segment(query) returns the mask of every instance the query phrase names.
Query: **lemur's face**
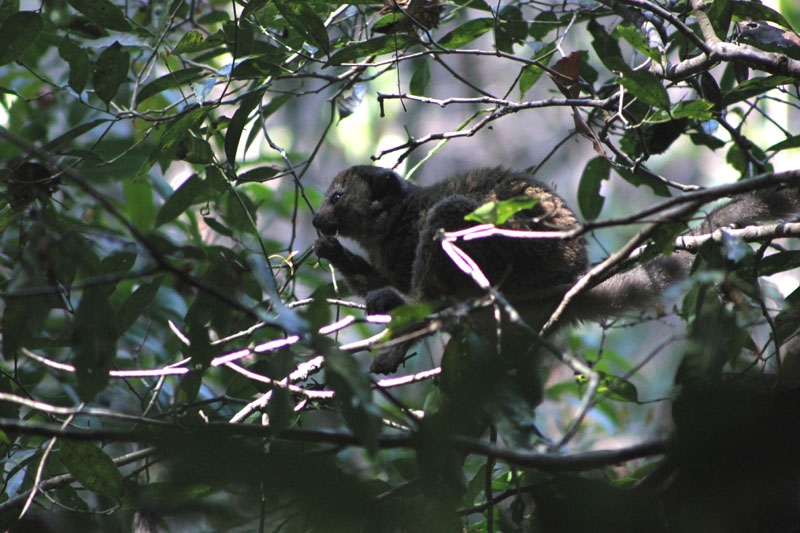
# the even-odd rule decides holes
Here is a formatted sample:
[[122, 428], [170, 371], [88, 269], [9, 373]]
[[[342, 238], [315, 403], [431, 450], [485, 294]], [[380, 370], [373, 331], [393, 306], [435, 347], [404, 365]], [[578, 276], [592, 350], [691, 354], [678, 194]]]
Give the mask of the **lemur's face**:
[[313, 225], [324, 235], [339, 235], [357, 239], [372, 230], [373, 224], [390, 203], [392, 198], [399, 198], [402, 190], [402, 178], [390, 170], [371, 166], [355, 166], [340, 172], [333, 180], [317, 212], [313, 218]]

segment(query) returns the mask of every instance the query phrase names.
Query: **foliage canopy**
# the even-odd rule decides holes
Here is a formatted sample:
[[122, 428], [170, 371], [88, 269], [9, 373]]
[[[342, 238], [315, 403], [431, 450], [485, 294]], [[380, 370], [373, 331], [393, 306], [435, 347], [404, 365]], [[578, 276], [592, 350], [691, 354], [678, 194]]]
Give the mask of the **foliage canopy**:
[[[551, 408], [535, 420], [521, 389], [503, 376], [485, 341], [451, 326], [460, 315], [430, 315], [431, 307], [411, 307], [394, 316], [388, 332], [419, 329], [446, 341], [441, 366], [418, 354], [397, 378], [369, 375], [363, 351], [385, 340], [383, 318], [368, 317], [310, 252], [310, 218], [321, 194], [308, 172], [332, 149], [334, 132], [376, 96], [381, 110], [443, 108], [456, 127], [436, 130], [421, 120], [404, 141], [374, 149], [374, 159], [430, 164], [444, 145], [503, 128], [507, 118], [554, 111], [593, 156], [583, 167], [576, 193], [586, 232], [658, 221], [650, 232], [632, 237], [626, 249], [648, 244], [643, 254], [611, 258], [608, 268], [670, 252], [685, 224], [661, 216], [674, 206], [701, 205], [735, 193], [800, 182], [800, 170], [790, 162], [800, 146], [800, 36], [800, 10], [789, 0], [774, 8], [746, 0], [538, 2], [470, 0], [336, 3], [291, 0], [132, 2], [104, 0], [8, 1], [0, 5], [0, 280], [2, 351], [0, 370], [1, 529], [28, 523], [62, 530], [272, 530], [667, 531], [745, 531], [797, 529], [798, 328], [799, 290], [783, 294], [758, 278], [800, 267], [800, 254], [772, 240], [800, 235], [796, 224], [747, 228], [699, 243], [696, 273], [681, 288], [680, 326], [647, 354], [634, 323], [662, 320], [651, 313], [548, 345], [555, 367], [545, 392]], [[616, 432], [661, 437], [670, 423], [660, 419], [661, 435], [645, 431], [634, 414], [646, 364], [681, 340], [672, 440], [612, 441]], [[734, 183], [683, 180], [659, 160], [687, 155], [695, 160], [722, 154]], [[627, 183], [657, 197], [651, 209], [613, 218], [602, 194], [613, 183]], [[502, 88], [478, 72], [485, 66], [512, 76]], [[604, 344], [614, 334], [623, 339], [624, 354]], [[548, 161], [567, 141], [550, 139]]]

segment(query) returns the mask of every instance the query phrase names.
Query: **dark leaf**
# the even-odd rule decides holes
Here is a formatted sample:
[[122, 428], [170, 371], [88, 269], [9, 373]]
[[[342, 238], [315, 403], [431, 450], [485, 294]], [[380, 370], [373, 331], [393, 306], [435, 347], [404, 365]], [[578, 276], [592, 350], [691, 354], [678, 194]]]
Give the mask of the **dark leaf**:
[[58, 456], [64, 466], [82, 486], [114, 502], [118, 501], [121, 494], [123, 478], [118, 468], [107, 454], [93, 443], [67, 440], [60, 440], [60, 450]]
[[68, 0], [69, 4], [99, 26], [115, 31], [126, 32], [132, 29], [122, 10], [107, 0]]
[[159, 211], [156, 217], [156, 227], [160, 226], [176, 218], [186, 211], [189, 207], [195, 203], [195, 199], [205, 191], [207, 186], [204, 180], [194, 173], [169, 197]]
[[329, 61], [329, 65], [339, 65], [364, 59], [369, 56], [375, 56], [400, 51], [419, 41], [415, 37], [404, 34], [396, 34], [392, 35], [382, 36], [348, 45], [341, 49], [332, 56]]
[[276, 0], [275, 4], [280, 12], [290, 25], [302, 35], [307, 41], [327, 55], [330, 53], [330, 43], [326, 28], [314, 9], [307, 2], [301, 2], [282, 0]]
[[281, 169], [273, 166], [261, 166], [238, 175], [236, 180], [239, 182], [265, 182], [274, 179], [281, 171]]
[[108, 382], [108, 373], [114, 361], [119, 333], [115, 313], [108, 300], [108, 290], [104, 287], [94, 287], [85, 290], [75, 314], [71, 343], [74, 355], [74, 364], [78, 381], [77, 388], [80, 398], [85, 401], [90, 401], [105, 388]]
[[96, 62], [96, 68], [92, 76], [93, 86], [98, 97], [107, 104], [115, 97], [120, 87], [126, 80], [130, 59], [130, 55], [127, 51], [123, 51], [122, 47], [119, 42], [116, 42], [101, 53]]
[[225, 137], [225, 151], [228, 161], [231, 165], [235, 165], [237, 160], [237, 152], [240, 139], [245, 126], [249, 120], [250, 114], [260, 103], [266, 89], [260, 89], [249, 94], [243, 98], [239, 107], [234, 114], [230, 121]]
[[336, 393], [336, 403], [341, 410], [342, 415], [353, 433], [361, 440], [369, 453], [374, 456], [377, 451], [378, 438], [381, 422], [380, 413], [372, 398], [371, 384], [354, 358], [350, 354], [334, 349], [326, 351], [327, 355], [325, 360], [326, 382]]
[[438, 41], [438, 44], [444, 47], [452, 49], [457, 49], [473, 41], [492, 29], [495, 24], [494, 19], [488, 18], [476, 18], [468, 21], [451, 31]]
[[179, 88], [184, 85], [192, 82], [201, 78], [206, 71], [199, 67], [189, 67], [163, 76], [149, 83], [141, 88], [136, 97], [137, 101], [137, 105], [147, 99], [166, 90]]
[[152, 300], [158, 291], [163, 281], [163, 277], [158, 277], [151, 281], [141, 284], [126, 300], [120, 308], [117, 314], [117, 323], [120, 333], [127, 331], [134, 323], [146, 310]]
[[60, 44], [58, 50], [61, 57], [68, 62], [70, 66], [68, 83], [72, 89], [79, 93], [83, 91], [89, 79], [91, 64], [89, 56], [86, 50], [67, 38], [64, 38]]
[[604, 204], [605, 198], [600, 194], [600, 190], [602, 182], [608, 180], [611, 166], [607, 159], [600, 157], [595, 157], [587, 163], [582, 174], [578, 189], [578, 200], [582, 215], [588, 221], [594, 220], [598, 217]]
[[190, 30], [183, 35], [181, 39], [173, 50], [173, 54], [195, 53], [220, 46], [225, 43], [225, 36], [221, 29], [212, 35], [206, 35], [194, 30]]
[[3, 37], [0, 40], [0, 65], [7, 64], [15, 60], [31, 45], [35, 42], [43, 27], [43, 22], [39, 14], [31, 11], [22, 11], [11, 14], [0, 26], [0, 33]]

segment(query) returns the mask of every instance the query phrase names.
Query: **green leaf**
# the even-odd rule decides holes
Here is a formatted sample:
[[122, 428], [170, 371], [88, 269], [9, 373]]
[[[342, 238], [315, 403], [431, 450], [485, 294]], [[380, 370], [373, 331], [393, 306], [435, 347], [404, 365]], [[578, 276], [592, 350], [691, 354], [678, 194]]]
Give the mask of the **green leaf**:
[[611, 37], [593, 17], [589, 22], [587, 27], [593, 38], [592, 45], [598, 57], [601, 61], [610, 71], [617, 72], [625, 72], [630, 70], [628, 66], [623, 59], [619, 45], [617, 40]]
[[156, 228], [178, 217], [192, 205], [194, 204], [195, 200], [206, 188], [205, 181], [196, 174], [193, 174], [168, 198], [156, 216]]
[[84, 291], [75, 314], [71, 343], [77, 380], [77, 389], [79, 397], [84, 401], [90, 401], [105, 388], [108, 382], [108, 374], [115, 359], [118, 336], [116, 315], [108, 300], [108, 290], [104, 287], [92, 287]]
[[160, 151], [164, 152], [177, 144], [188, 136], [190, 131], [200, 126], [205, 119], [209, 111], [208, 107], [196, 107], [171, 122], [160, 139], [159, 146]]
[[119, 309], [116, 320], [120, 333], [127, 331], [134, 323], [145, 311], [150, 303], [157, 293], [163, 280], [163, 276], [142, 284], [141, 284], [126, 300]]
[[532, 38], [538, 41], [542, 40], [553, 30], [561, 26], [557, 15], [552, 11], [543, 11], [536, 16], [534, 20], [530, 25], [529, 34]]
[[465, 220], [486, 224], [502, 225], [512, 216], [520, 211], [531, 208], [538, 203], [539, 199], [524, 195], [520, 195], [505, 200], [488, 202], [482, 205], [464, 217]]
[[800, 251], [783, 251], [783, 252], [770, 255], [760, 260], [758, 264], [758, 276], [768, 276], [776, 273], [783, 272], [800, 267]]
[[392, 320], [389, 327], [392, 335], [396, 335], [405, 331], [411, 326], [417, 325], [441, 306], [428, 302], [422, 303], [403, 305], [391, 311]]
[[795, 135], [773, 145], [766, 150], [767, 152], [772, 151], [779, 151], [796, 148], [800, 148], [800, 135]]
[[275, 4], [278, 10], [291, 26], [296, 30], [311, 44], [320, 50], [327, 56], [330, 51], [330, 44], [328, 34], [323, 22], [317, 15], [317, 11], [306, 2], [302, 2], [282, 0], [276, 0]]
[[714, 104], [708, 100], [702, 99], [698, 99], [679, 102], [672, 110], [672, 115], [674, 119], [688, 118], [702, 121], [711, 120], [713, 117]]
[[122, 492], [123, 478], [118, 468], [107, 454], [93, 443], [84, 441], [73, 441], [61, 439], [58, 457], [63, 465], [78, 482], [86, 488], [98, 494], [107, 498], [113, 502], [117, 502]]
[[797, 81], [793, 78], [788, 76], [766, 76], [747, 80], [738, 85], [735, 89], [725, 94], [722, 101], [722, 105], [726, 107], [735, 103], [746, 100], [752, 97], [761, 95], [774, 88], [784, 85], [792, 85]]
[[734, 0], [714, 0], [706, 10], [708, 17], [717, 36], [722, 40], [726, 40], [727, 35], [733, 12]]
[[[536, 65], [528, 65], [522, 68], [519, 81], [520, 93], [520, 98], [523, 98], [525, 94], [541, 77], [544, 71]], [[555, 43], [548, 43], [547, 45], [538, 50], [533, 58], [547, 65], [552, 54], [551, 53], [555, 48]]]
[[92, 76], [93, 86], [98, 97], [107, 104], [115, 97], [121, 85], [126, 81], [130, 58], [130, 54], [123, 50], [119, 42], [115, 41], [112, 45], [107, 48], [101, 53], [96, 62], [96, 69]]
[[163, 91], [170, 89], [176, 89], [203, 77], [205, 69], [198, 67], [191, 67], [167, 74], [149, 83], [141, 88], [136, 97], [136, 103], [137, 105], [147, 99]]
[[598, 156], [589, 161], [585, 167], [579, 184], [578, 193], [578, 201], [583, 217], [588, 221], [596, 219], [599, 215], [604, 204], [605, 198], [600, 194], [601, 182], [609, 179], [611, 165], [606, 158]]
[[624, 87], [633, 95], [649, 105], [662, 109], [669, 109], [670, 102], [668, 94], [660, 79], [650, 72], [642, 70], [628, 70], [622, 74], [618, 81]]
[[203, 219], [204, 221], [211, 229], [220, 234], [227, 237], [231, 237], [235, 234], [232, 230], [212, 217], [204, 216]]
[[203, 139], [191, 135], [181, 140], [177, 145], [175, 153], [177, 159], [186, 161], [195, 164], [207, 164], [213, 162], [214, 157], [214, 153], [209, 142]]
[[494, 24], [495, 36], [495, 44], [497, 49], [509, 53], [513, 53], [513, 45], [522, 43], [527, 38], [528, 30], [528, 25], [523, 16], [521, 9], [517, 6], [512, 4], [508, 4], [500, 10], [498, 21]]
[[31, 11], [20, 11], [9, 16], [0, 26], [0, 33], [3, 37], [0, 40], [0, 65], [7, 64], [15, 60], [31, 45], [35, 42], [43, 27], [43, 22], [39, 14]]
[[333, 348], [325, 351], [327, 355], [325, 361], [326, 382], [335, 392], [336, 404], [341, 410], [342, 415], [355, 436], [363, 442], [366, 449], [372, 457], [376, 454], [381, 421], [380, 414], [376, 405], [372, 400], [371, 384], [361, 368], [352, 355]]
[[237, 182], [265, 182], [274, 179], [281, 171], [281, 169], [273, 166], [262, 166], [248, 171], [237, 176]]
[[457, 49], [475, 40], [493, 28], [495, 24], [494, 18], [478, 18], [470, 20], [451, 31], [438, 41], [439, 45], [446, 48]]
[[220, 30], [213, 34], [207, 36], [195, 30], [190, 30], [183, 35], [181, 39], [173, 50], [173, 54], [193, 53], [218, 47], [225, 44], [225, 36], [224, 31]]
[[793, 29], [788, 20], [779, 12], [766, 5], [753, 1], [735, 1], [733, 4], [733, 19], [738, 20], [769, 21], [777, 24], [784, 28]]
[[68, 82], [69, 86], [75, 91], [79, 93], [83, 91], [88, 82], [91, 68], [91, 62], [87, 51], [66, 37], [59, 45], [58, 51], [60, 56], [68, 63], [70, 68]]
[[656, 62], [660, 62], [661, 58], [659, 51], [649, 46], [647, 41], [639, 30], [633, 26], [623, 25], [618, 25], [612, 33], [612, 36], [618, 40], [622, 38], [630, 44], [635, 49]]
[[424, 96], [428, 88], [431, 77], [429, 62], [427, 58], [421, 58], [416, 68], [415, 68], [409, 83], [409, 92], [414, 95], [420, 95]]
[[125, 200], [124, 206], [126, 214], [128, 218], [138, 230], [146, 233], [150, 231], [153, 227], [157, 210], [154, 202], [153, 185], [142, 179], [128, 179], [123, 181], [123, 189]]
[[122, 10], [107, 0], [68, 0], [69, 4], [84, 15], [91, 21], [104, 28], [122, 32], [126, 32], [132, 29]]
[[79, 125], [66, 132], [45, 144], [42, 148], [48, 151], [59, 151], [64, 145], [97, 127], [108, 123], [109, 121], [105, 119], [98, 119], [92, 121], [86, 122]]
[[[603, 394], [608, 394], [609, 399], [623, 402], [638, 403], [638, 391], [634, 384], [629, 381], [609, 373], [599, 371], [600, 381], [598, 389], [598, 393]], [[588, 383], [588, 377], [582, 374], [578, 374], [575, 379], [582, 385]]]
[[261, 89], [248, 94], [243, 98], [239, 107], [234, 114], [230, 121], [225, 137], [225, 151], [229, 164], [236, 166], [238, 145], [243, 131], [249, 119], [250, 114], [260, 103], [266, 89]]
[[617, 165], [613, 167], [619, 176], [629, 183], [637, 187], [643, 185], [650, 187], [655, 195], [666, 197], [671, 197], [670, 190], [664, 182], [656, 178], [643, 174], [639, 174], [631, 172]]
[[335, 65], [362, 60], [369, 56], [375, 56], [388, 53], [393, 53], [406, 48], [419, 41], [415, 38], [408, 35], [385, 35], [365, 41], [354, 43], [344, 47], [334, 54], [330, 59], [328, 63], [331, 65]]

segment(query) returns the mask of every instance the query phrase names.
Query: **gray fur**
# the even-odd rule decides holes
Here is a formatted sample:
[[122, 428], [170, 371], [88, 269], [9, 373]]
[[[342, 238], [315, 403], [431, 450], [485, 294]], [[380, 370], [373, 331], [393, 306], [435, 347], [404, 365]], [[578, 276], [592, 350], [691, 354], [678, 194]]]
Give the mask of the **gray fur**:
[[[476, 283], [461, 272], [443, 252], [435, 234], [441, 229], [451, 231], [474, 226], [463, 217], [487, 201], [506, 199], [525, 194], [540, 200], [533, 208], [516, 213], [502, 227], [513, 229], [543, 231], [573, 229], [580, 223], [561, 197], [526, 174], [498, 167], [478, 169], [423, 187], [404, 180], [392, 171], [372, 166], [354, 166], [337, 174], [312, 222], [323, 235], [314, 244], [316, 255], [330, 261], [344, 276], [351, 288], [366, 299], [368, 313], [385, 312], [405, 302], [437, 300], [450, 303], [481, 295]], [[564, 294], [553, 288], [571, 285], [588, 267], [584, 240], [489, 238], [457, 243], [477, 263], [487, 278], [513, 302], [521, 302], [521, 310], [531, 326], [541, 326]], [[669, 285], [688, 276], [694, 256], [686, 252], [677, 252], [615, 275], [584, 293], [571, 304], [565, 321], [592, 320], [617, 315], [632, 308], [644, 308], [655, 302]], [[781, 189], [743, 195], [710, 214], [694, 233], [705, 233], [724, 226], [744, 225], [796, 216], [800, 202], [797, 190]], [[395, 371], [407, 346], [402, 346], [386, 357], [375, 359], [373, 370], [383, 372]], [[353, 238], [367, 253], [368, 261], [344, 248], [336, 236]]]

